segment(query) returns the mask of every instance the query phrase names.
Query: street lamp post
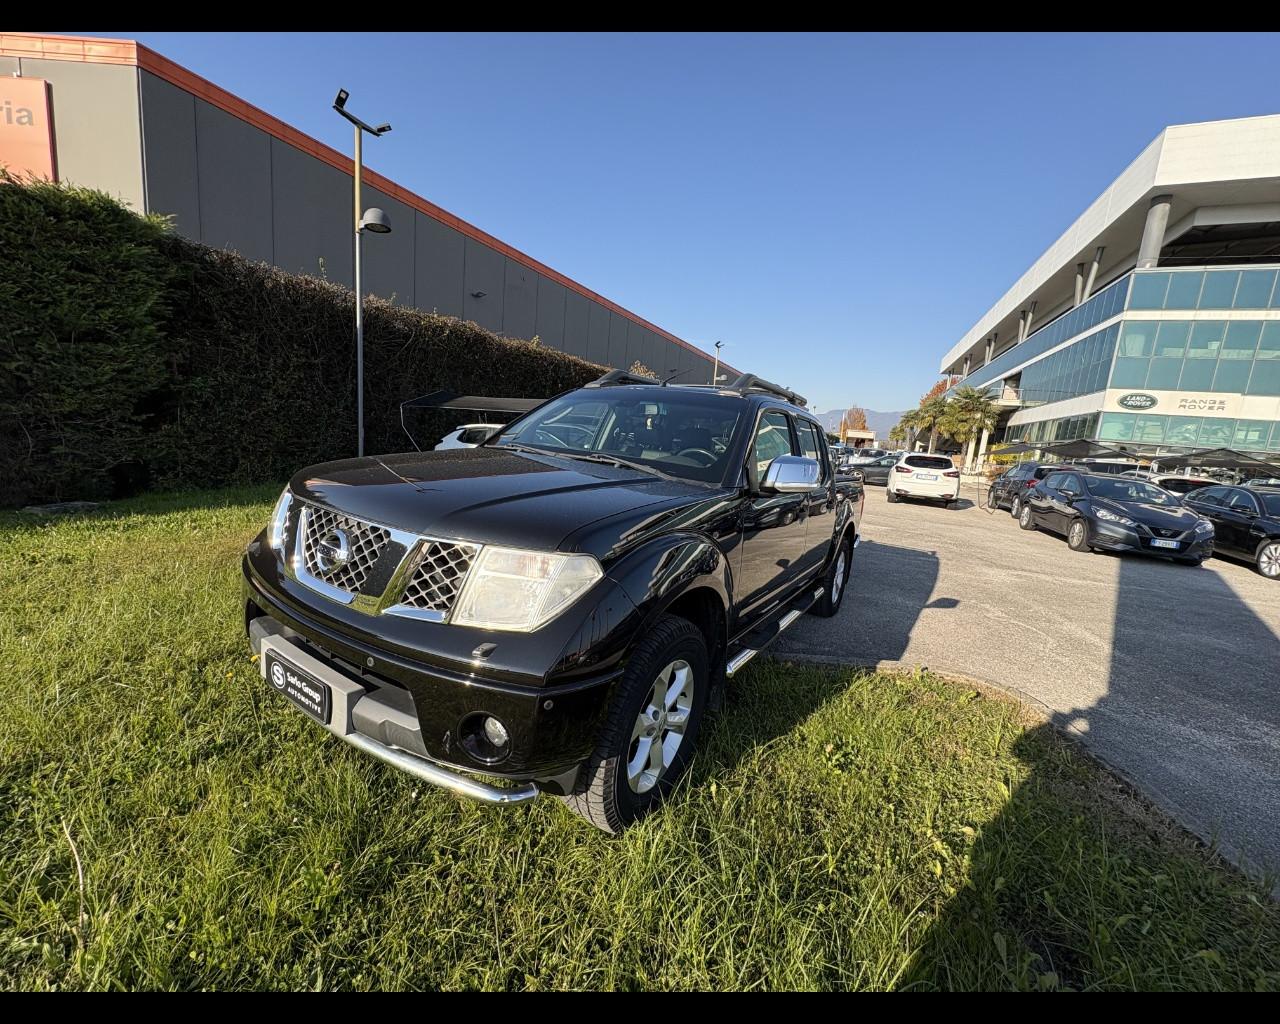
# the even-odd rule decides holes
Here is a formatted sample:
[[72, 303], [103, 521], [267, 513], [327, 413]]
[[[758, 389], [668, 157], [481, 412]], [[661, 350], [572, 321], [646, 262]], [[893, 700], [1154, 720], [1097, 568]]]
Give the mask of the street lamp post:
[[355, 324], [357, 360], [357, 388], [358, 456], [364, 456], [364, 442], [363, 327], [362, 262], [362, 232], [366, 229], [375, 233], [388, 233], [392, 230], [389, 219], [382, 210], [375, 208], [362, 212], [361, 197], [362, 153], [362, 137], [365, 132], [378, 137], [390, 131], [392, 126], [387, 122], [373, 128], [344, 109], [349, 94], [345, 89], [340, 89], [332, 107], [354, 126], [353, 204], [354, 208], [354, 284], [356, 304]]
[[720, 358], [720, 350], [725, 342], [717, 340], [714, 345], [715, 349], [715, 361], [713, 371], [713, 376], [711, 384], [714, 386], [718, 383], [719, 376], [718, 369]]

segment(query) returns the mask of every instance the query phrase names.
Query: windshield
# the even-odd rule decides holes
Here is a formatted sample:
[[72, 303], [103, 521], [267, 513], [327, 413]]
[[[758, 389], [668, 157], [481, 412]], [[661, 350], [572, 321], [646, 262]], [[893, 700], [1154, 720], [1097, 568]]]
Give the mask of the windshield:
[[1131, 502], [1165, 506], [1177, 506], [1181, 502], [1170, 493], [1160, 488], [1139, 480], [1128, 478], [1117, 477], [1108, 479], [1096, 478], [1086, 479], [1086, 487], [1091, 495], [1122, 502]]
[[739, 398], [680, 389], [626, 386], [584, 389], [566, 395], [513, 422], [490, 443], [496, 446], [516, 445], [577, 458], [609, 457], [674, 476], [706, 482], [720, 482], [725, 474], [729, 447], [745, 404]]

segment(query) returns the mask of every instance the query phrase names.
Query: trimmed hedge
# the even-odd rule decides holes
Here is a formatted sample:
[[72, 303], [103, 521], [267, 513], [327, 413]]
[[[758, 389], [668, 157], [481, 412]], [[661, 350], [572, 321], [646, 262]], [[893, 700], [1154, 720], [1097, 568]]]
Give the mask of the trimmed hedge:
[[[102, 192], [45, 183], [20, 183], [0, 170], [0, 505], [121, 495], [152, 487], [209, 486], [280, 479], [306, 464], [355, 454], [354, 295], [349, 289], [195, 244], [170, 232], [162, 218], [138, 216]], [[595, 378], [603, 368], [530, 341], [505, 340], [471, 323], [369, 298], [365, 306], [366, 451], [377, 454], [411, 448], [399, 425], [399, 402], [440, 387], [470, 394], [546, 397]], [[409, 410], [406, 421], [424, 448], [455, 424], [459, 415]]]

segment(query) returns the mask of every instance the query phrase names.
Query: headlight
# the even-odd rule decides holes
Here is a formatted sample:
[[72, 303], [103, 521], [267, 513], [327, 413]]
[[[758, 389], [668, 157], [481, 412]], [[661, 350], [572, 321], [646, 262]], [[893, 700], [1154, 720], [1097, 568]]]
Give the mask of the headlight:
[[288, 515], [290, 509], [292, 498], [289, 488], [287, 486], [278, 498], [271, 517], [268, 532], [269, 545], [273, 550], [283, 553], [286, 541], [285, 537]]
[[470, 571], [450, 619], [453, 623], [497, 630], [532, 631], [554, 618], [604, 575], [599, 563], [590, 555], [553, 553], [487, 546], [481, 552]]
[[1214, 534], [1214, 526], [1209, 520], [1205, 519], [1196, 524], [1195, 531], [1196, 533], [1210, 534]]
[[1096, 508], [1095, 513], [1098, 519], [1108, 522], [1112, 522], [1131, 527], [1136, 525], [1134, 521], [1128, 518], [1115, 514], [1104, 508]]

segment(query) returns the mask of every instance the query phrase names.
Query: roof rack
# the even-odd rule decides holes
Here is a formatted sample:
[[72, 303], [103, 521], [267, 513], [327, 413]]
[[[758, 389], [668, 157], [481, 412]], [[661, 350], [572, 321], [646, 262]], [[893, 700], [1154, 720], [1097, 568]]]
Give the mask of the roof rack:
[[617, 385], [639, 384], [644, 385], [661, 385], [660, 381], [654, 378], [633, 373], [619, 369], [610, 371], [584, 386], [589, 387], [599, 387]]
[[727, 389], [743, 392], [754, 390], [763, 391], [784, 399], [796, 405], [803, 407], [807, 405], [806, 399], [793, 391], [772, 383], [756, 375], [744, 373], [731, 383], [727, 385]]

